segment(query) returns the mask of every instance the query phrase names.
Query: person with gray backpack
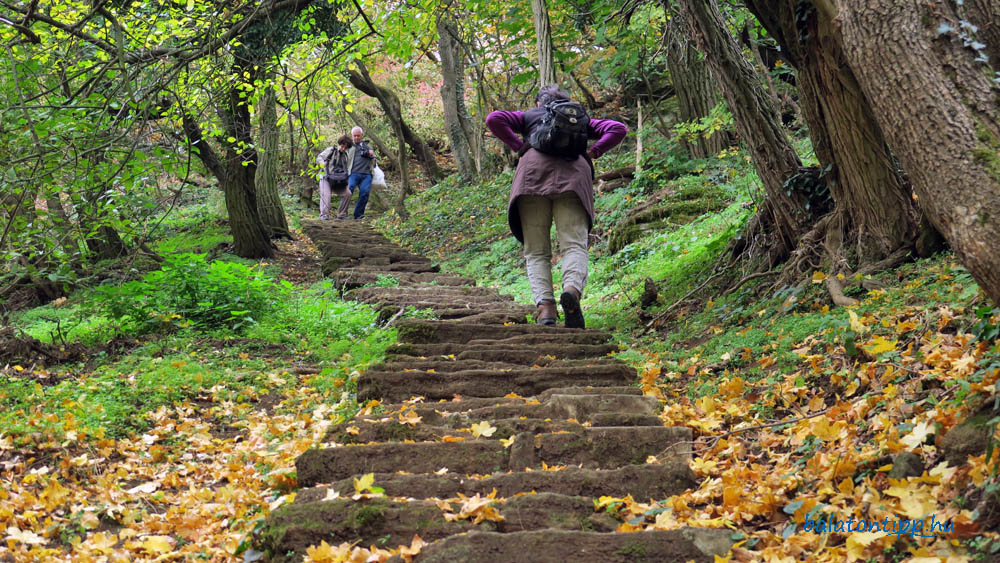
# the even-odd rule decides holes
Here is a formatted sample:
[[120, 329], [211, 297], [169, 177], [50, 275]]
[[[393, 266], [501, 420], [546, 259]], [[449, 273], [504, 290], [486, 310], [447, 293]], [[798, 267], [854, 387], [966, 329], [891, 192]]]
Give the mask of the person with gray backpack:
[[558, 316], [552, 283], [550, 230], [554, 220], [562, 254], [562, 292], [560, 300], [567, 328], [586, 328], [580, 301], [588, 276], [588, 241], [594, 219], [593, 160], [620, 143], [627, 133], [627, 127], [618, 121], [590, 118], [582, 104], [570, 100], [567, 92], [555, 84], [541, 87], [536, 98], [536, 107], [525, 111], [494, 111], [487, 116], [486, 125], [494, 135], [519, 155], [508, 205], [508, 224], [513, 235], [523, 244], [527, 276], [538, 311], [537, 322], [547, 325], [557, 324]]
[[336, 219], [347, 219], [347, 209], [352, 193], [348, 186], [348, 176], [349, 162], [348, 157], [349, 149], [354, 146], [350, 137], [343, 135], [338, 139], [336, 147], [328, 147], [318, 155], [317, 162], [324, 166], [320, 178], [320, 219], [328, 221], [331, 195], [331, 191], [340, 196], [340, 204], [336, 215]]

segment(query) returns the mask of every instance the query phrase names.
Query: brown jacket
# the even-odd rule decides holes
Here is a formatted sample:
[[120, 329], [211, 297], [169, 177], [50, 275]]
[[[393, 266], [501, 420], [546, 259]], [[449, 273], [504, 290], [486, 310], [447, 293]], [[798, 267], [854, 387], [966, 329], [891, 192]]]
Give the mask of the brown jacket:
[[588, 230], [593, 227], [594, 215], [594, 198], [592, 169], [586, 158], [582, 156], [572, 160], [546, 154], [529, 148], [520, 158], [514, 177], [508, 207], [508, 222], [512, 234], [523, 243], [523, 235], [518, 207], [516, 201], [521, 195], [549, 196], [569, 192], [573, 192], [578, 196], [588, 215]]

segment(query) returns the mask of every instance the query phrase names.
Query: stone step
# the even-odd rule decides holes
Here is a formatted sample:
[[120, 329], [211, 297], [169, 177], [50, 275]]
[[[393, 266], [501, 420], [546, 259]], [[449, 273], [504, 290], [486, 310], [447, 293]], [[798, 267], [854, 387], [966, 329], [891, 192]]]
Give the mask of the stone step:
[[439, 322], [414, 319], [406, 319], [397, 324], [399, 342], [420, 344], [449, 342], [454, 343], [465, 343], [484, 340], [491, 341], [520, 338], [510, 342], [515, 345], [518, 341], [529, 343], [559, 341], [558, 337], [565, 337], [566, 346], [573, 344], [602, 344], [608, 341], [609, 335], [601, 331], [565, 328], [531, 324], [525, 325], [498, 326], [485, 324], [481, 325], [474, 325], [449, 322]]
[[513, 443], [506, 448], [501, 440], [483, 439], [469, 439], [457, 442], [421, 443], [390, 443], [356, 446], [346, 446], [308, 450], [297, 459], [296, 468], [299, 484], [309, 486], [373, 472], [391, 472], [404, 468], [411, 473], [433, 473], [444, 467], [457, 473], [482, 475], [506, 471], [520, 471], [526, 468], [540, 468], [543, 462], [550, 466], [573, 465], [594, 469], [610, 469], [632, 464], [640, 464], [653, 455], [685, 458], [690, 456], [691, 429], [686, 427], [641, 427], [626, 427], [587, 428], [576, 432], [545, 434], [522, 433], [515, 436]]
[[364, 546], [381, 544], [386, 546], [409, 545], [415, 533], [427, 542], [470, 531], [495, 531], [501, 533], [513, 533], [530, 530], [551, 529], [611, 532], [621, 523], [606, 513], [595, 513], [593, 499], [548, 493], [541, 493], [494, 501], [491, 505], [504, 519], [500, 521], [485, 520], [476, 525], [471, 519], [448, 521], [443, 506], [453, 515], [461, 512], [462, 500], [424, 501], [420, 500], [400, 501], [379, 497], [355, 501], [348, 498], [284, 505], [268, 516], [266, 527], [261, 535], [263, 544], [271, 553], [305, 552], [305, 548], [325, 541], [332, 545], [357, 542]]
[[462, 370], [444, 373], [388, 371], [377, 367], [363, 374], [358, 381], [357, 398], [359, 402], [373, 399], [400, 402], [415, 396], [422, 396], [429, 400], [449, 399], [456, 395], [467, 397], [500, 397], [512, 393], [523, 396], [531, 396], [552, 388], [574, 386], [618, 386], [633, 382], [636, 376], [633, 368], [623, 364], [603, 364], [585, 368], [565, 367], [544, 367], [536, 369], [520, 367], [501, 372], [490, 370]]
[[499, 294], [495, 289], [485, 287], [420, 285], [405, 287], [367, 287], [354, 290], [347, 294], [352, 300], [363, 301], [398, 300], [402, 299], [434, 301], [449, 298], [456, 300], [466, 299], [472, 302], [513, 302], [513, 297]]
[[[413, 563], [494, 563], [500, 561], [516, 561], [520, 563], [547, 563], [567, 561], [579, 563], [690, 562], [714, 562], [716, 556], [725, 556], [734, 544], [732, 529], [683, 528], [669, 531], [656, 530], [621, 534], [560, 530], [542, 530], [508, 533], [474, 531], [466, 534], [450, 536], [426, 546], [412, 559]], [[398, 555], [387, 560], [393, 563], [401, 563], [404, 559]]]
[[[381, 307], [390, 308], [404, 306], [420, 309], [428, 308], [441, 311], [458, 310], [473, 311], [477, 313], [502, 312], [515, 312], [523, 316], [534, 313], [535, 309], [510, 301], [477, 296], [473, 297], [431, 297], [423, 298], [416, 296], [397, 295], [355, 300]], [[347, 295], [351, 300], [354, 296]]]
[[367, 262], [378, 261], [384, 261], [384, 265], [378, 266], [388, 275], [396, 272], [409, 273], [435, 273], [439, 271], [439, 267], [427, 260], [419, 261], [413, 260], [390, 262], [388, 257], [357, 259], [336, 257], [325, 259], [322, 264], [322, 269], [325, 275], [329, 276], [337, 272], [351, 270]]
[[[630, 494], [638, 501], [665, 499], [697, 486], [698, 481], [685, 460], [668, 458], [661, 463], [624, 466], [616, 469], [596, 470], [571, 466], [559, 471], [539, 471], [503, 473], [481, 478], [474, 478], [452, 472], [431, 474], [374, 473], [377, 487], [383, 488], [387, 496], [406, 496], [420, 498], [454, 498], [460, 493], [467, 496], [488, 495], [495, 489], [499, 497], [509, 497], [528, 491], [546, 492], [597, 498], [604, 496], [623, 497]], [[296, 496], [296, 502], [309, 502], [325, 498], [331, 490], [344, 496], [353, 495], [353, 477], [332, 482], [328, 485], [302, 489]]]
[[474, 324], [485, 324], [489, 323], [502, 324], [512, 323], [517, 324], [522, 324], [529, 323], [530, 315], [534, 312], [521, 309], [511, 308], [509, 309], [493, 310], [455, 309], [435, 310], [435, 314], [442, 320], [453, 320], [456, 322]]
[[403, 286], [421, 284], [435, 284], [439, 286], [468, 286], [474, 284], [474, 280], [460, 276], [432, 273], [421, 273], [387, 272], [383, 270], [374, 270], [368, 271], [355, 268], [341, 268], [332, 272], [329, 276], [338, 282], [339, 286], [349, 290], [378, 283], [385, 278], [391, 278], [396, 280]]
[[[462, 429], [468, 430], [473, 422], [481, 422], [462, 420], [460, 414], [442, 425], [419, 423], [415, 425], [409, 425], [396, 420], [384, 422], [357, 420], [336, 425], [327, 434], [326, 441], [344, 445], [399, 442], [437, 442], [446, 437], [472, 439], [471, 433]], [[578, 431], [585, 427], [579, 423], [564, 420], [527, 418], [507, 418], [487, 421], [497, 430], [490, 436], [495, 439], [507, 438], [523, 432], [540, 433], [567, 432]]]
[[[497, 361], [486, 361], [470, 359], [459, 360], [457, 355], [455, 359], [431, 358], [405, 358], [393, 359], [373, 367], [371, 371], [375, 372], [386, 371], [423, 371], [434, 370], [438, 372], [447, 372], [469, 370], [506, 370], [517, 369], [523, 371], [523, 365]], [[634, 369], [614, 358], [564, 359], [557, 359], [542, 357], [532, 366], [536, 369], [543, 367], [561, 367], [585, 369], [591, 367], [618, 366], [630, 373], [634, 373]]]
[[384, 245], [346, 244], [339, 242], [321, 240], [316, 245], [324, 256], [335, 256], [341, 258], [387, 257], [390, 262], [411, 261], [418, 262], [427, 260], [393, 245]]
[[[661, 426], [662, 422], [657, 415], [617, 411], [586, 413], [579, 419], [568, 420], [546, 405], [525, 405], [521, 407], [496, 407], [468, 413], [453, 413], [448, 417], [432, 411], [426, 418], [417, 411], [422, 420], [416, 424], [409, 424], [399, 418], [385, 417], [381, 419], [359, 418], [333, 426], [328, 433], [326, 441], [344, 445], [357, 444], [414, 441], [412, 442], [439, 441], [448, 436], [469, 438], [471, 425], [486, 421], [496, 429], [491, 438], [506, 438], [522, 432], [547, 433], [566, 431], [577, 431], [583, 427], [620, 426]], [[507, 415], [533, 411], [536, 416], [523, 415], [511, 416], [490, 416], [494, 414]], [[557, 414], [546, 418], [546, 414]]]
[[[512, 396], [508, 397], [461, 397], [460, 399], [429, 401], [408, 402], [404, 405], [411, 406], [421, 412], [429, 410], [445, 413], [459, 413], [479, 409], [512, 405], [524, 405], [528, 401], [538, 400], [542, 404], [555, 395], [573, 395], [585, 396], [618, 395], [643, 396], [642, 390], [638, 387], [627, 385], [618, 386], [586, 387], [574, 386], [550, 388], [533, 397]], [[385, 407], [390, 412], [395, 412], [403, 408], [404, 403], [387, 403]]]
[[392, 357], [428, 357], [453, 355], [459, 360], [500, 361], [524, 365], [533, 365], [540, 358], [568, 359], [606, 356], [619, 350], [617, 346], [611, 344], [566, 346], [562, 344], [543, 344], [534, 346], [520, 345], [455, 343], [433, 344], [404, 344], [393, 345], [387, 352]]
[[609, 334], [600, 331], [573, 329], [559, 329], [559, 327], [547, 327], [539, 325], [542, 329], [523, 334], [507, 335], [501, 338], [485, 337], [477, 337], [465, 342], [471, 345], [504, 345], [515, 348], [523, 346], [546, 346], [563, 345], [569, 353], [571, 347], [580, 346], [608, 344]]

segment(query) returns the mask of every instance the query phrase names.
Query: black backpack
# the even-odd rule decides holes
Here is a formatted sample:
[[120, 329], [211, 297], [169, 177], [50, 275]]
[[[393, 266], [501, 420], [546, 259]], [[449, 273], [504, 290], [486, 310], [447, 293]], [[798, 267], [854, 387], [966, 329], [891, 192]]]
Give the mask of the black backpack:
[[584, 106], [577, 102], [566, 100], [556, 100], [544, 105], [545, 114], [531, 133], [529, 137], [531, 147], [550, 155], [566, 157], [576, 157], [584, 154], [587, 149], [590, 118]]

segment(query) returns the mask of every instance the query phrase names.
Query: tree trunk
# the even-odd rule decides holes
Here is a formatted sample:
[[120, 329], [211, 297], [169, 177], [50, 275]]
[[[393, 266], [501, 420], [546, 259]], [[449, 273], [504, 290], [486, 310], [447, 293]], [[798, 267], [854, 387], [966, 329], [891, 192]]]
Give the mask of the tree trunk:
[[539, 71], [539, 86], [558, 84], [555, 72], [551, 29], [545, 0], [532, 0], [531, 2], [534, 19], [534, 24], [536, 35], [536, 44], [538, 53]]
[[805, 208], [805, 197], [795, 191], [788, 192], [784, 182], [799, 170], [800, 162], [782, 127], [779, 115], [754, 68], [743, 56], [739, 46], [722, 19], [715, 0], [680, 0], [679, 5], [698, 43], [700, 51], [705, 54], [713, 75], [717, 79], [728, 106], [734, 117], [737, 129], [748, 149], [752, 160], [766, 192], [765, 205], [786, 248], [791, 249], [810, 221], [810, 214]]
[[223, 165], [225, 178], [223, 188], [231, 233], [233, 237], [235, 254], [244, 258], [268, 258], [273, 256], [273, 248], [268, 232], [258, 214], [255, 181], [258, 156], [254, 147], [251, 131], [251, 119], [244, 91], [239, 87], [245, 80], [252, 82], [257, 72], [251, 65], [237, 58], [234, 62], [231, 77], [233, 83], [228, 94], [227, 107], [222, 109], [223, 123], [228, 135], [236, 140], [226, 144], [226, 153]]
[[978, 38], [981, 43], [985, 44], [984, 50], [988, 55], [989, 62], [994, 70], [1000, 70], [1000, 0], [965, 0], [967, 19], [978, 28], [973, 36]]
[[262, 222], [272, 239], [284, 238], [292, 239], [278, 191], [278, 175], [279, 157], [278, 150], [280, 133], [277, 123], [276, 97], [273, 88], [265, 85], [266, 91], [260, 100], [259, 139], [260, 152], [255, 178], [257, 208]]
[[883, 259], [899, 248], [912, 244], [918, 231], [919, 212], [911, 196], [911, 189], [898, 168], [872, 113], [870, 102], [861, 90], [851, 69], [846, 63], [828, 17], [815, 9], [807, 10], [794, 0], [768, 1], [748, 0], [748, 6], [771, 36], [776, 38], [786, 59], [796, 67], [801, 106], [813, 146], [822, 168], [828, 170], [824, 177], [837, 209], [849, 219], [846, 227], [856, 241], [858, 261], [868, 263]]
[[978, 53], [965, 46], [961, 27], [940, 33], [940, 23], [960, 21], [949, 4], [924, 0], [823, 0], [817, 4], [832, 21], [839, 22], [843, 51], [864, 93], [872, 102], [873, 113], [895, 155], [909, 175], [924, 211], [983, 289], [996, 303], [1000, 303], [1000, 255], [995, 246], [1000, 237], [1000, 127], [994, 69], [974, 60]]
[[[695, 121], [708, 116], [719, 100], [719, 95], [707, 63], [699, 54], [692, 42], [682, 15], [674, 13], [669, 21], [667, 29], [667, 63], [678, 101], [680, 120], [686, 122]], [[707, 139], [700, 134], [695, 142], [681, 140], [692, 158], [702, 158], [713, 156], [727, 147], [729, 139], [724, 131], [718, 131]]]
[[[408, 219], [410, 215], [405, 206], [405, 199], [411, 191], [409, 176], [409, 165], [408, 158], [404, 157], [398, 159], [401, 179], [401, 183], [399, 195], [394, 207], [398, 216], [404, 221]], [[396, 126], [395, 131], [398, 143], [398, 151], [400, 155], [405, 155], [406, 151], [405, 139], [400, 127]]]
[[457, 31], [452, 23], [442, 18], [437, 25], [439, 37], [439, 48], [443, 81], [440, 89], [444, 110], [444, 119], [459, 174], [467, 182], [477, 178], [479, 171], [472, 153], [472, 147], [475, 140], [475, 133], [465, 105], [465, 68], [464, 57], [457, 39]]
[[[433, 152], [410, 128], [403, 119], [400, 102], [395, 93], [374, 83], [365, 65], [360, 61], [355, 61], [359, 71], [349, 71], [349, 80], [358, 90], [377, 99], [394, 128], [398, 126], [401, 130], [407, 143], [411, 148], [431, 181], [435, 182], [441, 178], [441, 173], [437, 165]], [[404, 159], [406, 155], [400, 155], [400, 160]]]
[[205, 167], [208, 172], [215, 176], [218, 181], [220, 187], [224, 185], [226, 174], [224, 165], [206, 139], [204, 139], [201, 127], [193, 116], [185, 110], [182, 115], [182, 127], [189, 144], [189, 150], [192, 150]]

